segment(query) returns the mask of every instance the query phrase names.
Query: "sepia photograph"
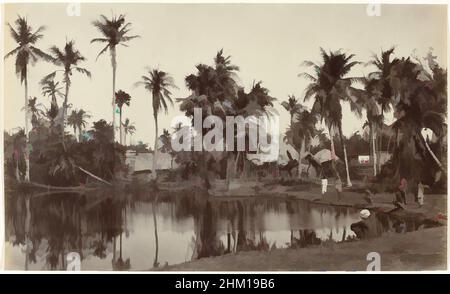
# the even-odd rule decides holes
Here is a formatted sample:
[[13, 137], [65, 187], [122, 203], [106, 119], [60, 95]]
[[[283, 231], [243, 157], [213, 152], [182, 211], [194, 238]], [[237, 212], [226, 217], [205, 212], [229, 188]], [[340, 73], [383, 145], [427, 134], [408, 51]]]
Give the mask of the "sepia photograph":
[[[64, 2], [40, 3], [11, 2], [2, 4], [2, 73], [1, 116], [3, 153], [2, 176], [3, 270], [14, 272], [34, 271], [143, 272], [288, 272], [447, 271], [447, 121], [448, 7], [444, 4], [378, 4], [370, 3], [176, 3]], [[183, 279], [174, 288], [208, 288], [208, 283], [195, 285]]]

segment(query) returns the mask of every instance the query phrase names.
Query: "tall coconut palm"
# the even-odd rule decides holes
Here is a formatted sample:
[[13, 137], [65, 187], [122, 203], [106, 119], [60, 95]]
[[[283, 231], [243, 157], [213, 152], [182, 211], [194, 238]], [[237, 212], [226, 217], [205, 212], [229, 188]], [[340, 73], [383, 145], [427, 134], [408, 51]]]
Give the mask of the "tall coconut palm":
[[328, 53], [320, 47], [322, 60], [322, 64], [318, 65], [310, 61], [306, 61], [302, 64], [313, 68], [315, 74], [303, 73], [299, 74], [311, 81], [306, 90], [305, 97], [306, 101], [313, 97], [315, 98], [313, 110], [319, 114], [322, 121], [325, 121], [330, 132], [330, 139], [332, 143], [332, 151], [334, 155], [333, 136], [334, 127], [338, 130], [343, 151], [347, 177], [347, 186], [351, 186], [346, 148], [343, 140], [342, 127], [342, 110], [341, 101], [350, 103], [351, 110], [360, 116], [362, 111], [361, 107], [353, 97], [349, 95], [349, 90], [354, 82], [359, 81], [359, 78], [346, 77], [352, 67], [360, 63], [350, 60], [355, 56], [352, 54], [348, 55], [339, 51]]
[[65, 85], [65, 89], [63, 107], [61, 120], [62, 130], [62, 143], [65, 149], [64, 136], [64, 124], [67, 113], [69, 93], [69, 91], [71, 84], [71, 77], [74, 70], [85, 75], [90, 78], [91, 74], [87, 69], [77, 66], [82, 62], [86, 60], [81, 54], [74, 46], [74, 41], [67, 42], [62, 50], [55, 46], [51, 47], [50, 50], [52, 54], [54, 64], [63, 68], [63, 69], [55, 71], [43, 78], [43, 82], [47, 80], [53, 80], [57, 72], [63, 72], [63, 82]]
[[143, 75], [142, 80], [136, 83], [136, 85], [140, 85], [150, 92], [152, 97], [152, 103], [153, 113], [155, 124], [155, 136], [154, 149], [153, 162], [152, 173], [154, 178], [156, 179], [157, 148], [158, 138], [158, 115], [163, 109], [167, 114], [168, 108], [168, 102], [173, 106], [172, 94], [170, 89], [177, 88], [172, 77], [166, 72], [162, 71], [158, 69], [148, 69], [148, 75]]
[[[50, 56], [45, 53], [36, 47], [35, 46], [36, 42], [43, 37], [42, 33], [45, 29], [45, 26], [40, 26], [34, 33], [32, 28], [28, 23], [26, 18], [19, 16], [15, 22], [15, 29], [8, 23], [10, 34], [14, 40], [18, 45], [17, 47], [5, 55], [5, 59], [11, 56], [15, 55], [15, 66], [16, 74], [20, 77], [20, 81], [24, 86], [24, 107], [27, 108], [28, 102], [28, 69], [30, 62], [33, 64], [39, 59], [50, 60]], [[30, 181], [29, 167], [30, 169], [29, 160], [29, 149], [28, 146], [25, 150], [26, 168], [25, 177], [25, 181]], [[28, 112], [25, 110], [25, 136], [26, 134], [27, 146], [29, 143], [29, 132], [28, 127], [29, 121]]]
[[127, 36], [130, 30], [131, 23], [126, 23], [125, 19], [125, 15], [120, 14], [119, 16], [112, 16], [110, 20], [105, 15], [100, 15], [100, 19], [91, 23], [101, 32], [102, 36], [101, 38], [95, 38], [91, 40], [91, 43], [99, 42], [107, 45], [98, 53], [97, 58], [108, 50], [109, 50], [111, 55], [112, 75], [112, 117], [114, 141], [115, 141], [115, 115], [116, 111], [115, 104], [115, 93], [117, 64], [116, 47], [119, 45], [127, 46], [127, 42], [140, 36], [137, 35]]
[[[390, 81], [394, 95], [397, 99], [394, 102], [395, 111], [394, 116], [396, 120], [393, 125], [396, 135], [395, 142], [396, 146], [393, 157], [401, 159], [397, 168], [405, 170], [411, 170], [415, 172], [416, 181], [420, 176], [416, 174], [421, 170], [426, 170], [426, 173], [431, 173], [430, 169], [434, 168], [433, 164], [427, 160], [429, 157], [439, 170], [445, 170], [442, 164], [432, 149], [427, 141], [421, 134], [422, 129], [425, 128], [432, 130], [436, 139], [436, 144], [439, 145], [443, 144], [446, 131], [446, 124], [445, 122], [447, 93], [445, 89], [447, 85], [446, 76], [448, 72], [433, 61], [428, 61], [431, 72], [427, 71], [421, 63], [417, 64], [408, 58], [402, 58], [394, 67], [391, 72]], [[406, 160], [405, 153], [410, 151], [403, 147], [409, 145], [415, 148], [409, 148], [423, 151], [417, 151], [414, 159], [421, 158], [422, 164], [414, 163], [414, 160]], [[427, 58], [431, 58], [430, 53]]]
[[[124, 124], [123, 122], [124, 138], [124, 143], [126, 146], [126, 138], [127, 134], [130, 134], [130, 137], [135, 133], [136, 129], [136, 128], [133, 122], [132, 124], [128, 118], [126, 118]], [[130, 139], [130, 146], [131, 144], [131, 137]]]
[[367, 121], [365, 122], [363, 127], [369, 126], [370, 149], [370, 153], [372, 157], [373, 169], [374, 176], [377, 174], [377, 163], [376, 138], [376, 134], [381, 130], [383, 123], [383, 116], [381, 113], [379, 105], [376, 98], [377, 92], [376, 86], [378, 83], [378, 81], [372, 77], [366, 77], [368, 78], [363, 78], [364, 90], [353, 88], [349, 89], [349, 96], [354, 98], [361, 107], [366, 110], [366, 115]]
[[[86, 127], [87, 123], [86, 119], [90, 118], [91, 116], [82, 109], [77, 110], [72, 110], [72, 113], [68, 116], [67, 121], [68, 125], [72, 127], [73, 127], [75, 138], [80, 142], [82, 138], [82, 130]], [[77, 130], [78, 132], [78, 137], [77, 134]]]
[[[381, 120], [381, 124], [379, 124], [379, 131], [382, 132], [383, 130], [384, 113], [389, 112], [393, 103], [393, 89], [390, 82], [391, 80], [391, 70], [401, 61], [397, 58], [391, 58], [394, 52], [394, 46], [388, 50], [382, 51], [379, 57], [377, 55], [373, 55], [371, 60], [366, 64], [375, 66], [377, 70], [369, 74], [369, 77], [372, 81], [372, 89], [371, 93], [380, 108], [380, 117], [377, 119]], [[377, 136], [376, 127], [373, 126], [371, 130], [373, 135], [373, 145], [375, 145], [375, 141], [377, 141]], [[378, 169], [381, 169], [381, 161], [378, 160], [378, 162], [374, 162], [374, 165], [378, 165]], [[381, 149], [381, 142], [382, 136], [380, 136], [378, 142]], [[374, 158], [376, 158], [376, 151], [374, 147], [373, 153], [374, 151]]]
[[124, 105], [130, 106], [131, 96], [127, 93], [121, 90], [120, 89], [117, 93], [116, 91], [116, 97], [115, 102], [118, 108], [119, 108], [119, 112], [120, 136], [120, 141], [119, 139], [120, 144], [123, 144], [122, 139], [123, 141], [123, 137], [122, 126], [123, 128], [122, 119], [122, 110]]

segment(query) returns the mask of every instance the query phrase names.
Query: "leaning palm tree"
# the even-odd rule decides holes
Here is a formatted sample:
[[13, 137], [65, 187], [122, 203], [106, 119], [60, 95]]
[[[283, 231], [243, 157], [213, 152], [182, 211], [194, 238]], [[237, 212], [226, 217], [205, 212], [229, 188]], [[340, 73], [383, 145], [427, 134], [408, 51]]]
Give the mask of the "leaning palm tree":
[[51, 47], [50, 50], [53, 56], [53, 63], [58, 66], [62, 67], [63, 69], [55, 71], [43, 78], [43, 82], [47, 80], [53, 80], [57, 72], [63, 72], [63, 82], [65, 85], [65, 90], [61, 122], [62, 128], [62, 143], [65, 149], [64, 136], [64, 124], [67, 113], [68, 104], [69, 90], [71, 85], [71, 81], [70, 77], [72, 76], [74, 70], [86, 75], [90, 78], [92, 74], [86, 69], [78, 66], [80, 62], [85, 61], [85, 58], [81, 54], [74, 46], [74, 41], [70, 41], [65, 44], [63, 51], [55, 46]]
[[349, 102], [352, 111], [361, 116], [362, 109], [353, 96], [348, 95], [353, 83], [360, 80], [360, 78], [346, 77], [352, 67], [360, 63], [350, 60], [355, 56], [352, 54], [348, 55], [339, 51], [328, 53], [320, 47], [322, 60], [322, 64], [317, 64], [310, 61], [306, 61], [302, 64], [313, 68], [315, 74], [303, 73], [299, 75], [304, 77], [311, 81], [306, 90], [305, 97], [305, 101], [314, 96], [314, 102], [313, 111], [319, 114], [321, 120], [325, 122], [330, 132], [330, 138], [332, 145], [332, 151], [334, 155], [333, 136], [333, 129], [338, 130], [343, 151], [347, 177], [347, 185], [351, 186], [346, 148], [343, 140], [342, 127], [342, 110], [341, 101]]
[[158, 69], [148, 69], [148, 76], [142, 76], [142, 80], [135, 84], [144, 86], [146, 90], [150, 92], [152, 96], [152, 100], [153, 114], [155, 122], [155, 134], [154, 151], [152, 173], [154, 178], [156, 178], [157, 147], [158, 139], [158, 115], [163, 108], [167, 114], [168, 108], [167, 101], [173, 106], [172, 94], [169, 89], [173, 88], [177, 88], [172, 77], [166, 72], [162, 71]]
[[119, 139], [120, 144], [123, 144], [122, 139], [123, 141], [123, 137], [122, 126], [123, 128], [122, 119], [122, 110], [124, 105], [130, 106], [130, 104], [131, 96], [127, 93], [121, 90], [119, 90], [116, 94], [115, 102], [117, 105], [119, 109], [119, 120], [120, 128], [119, 126], [120, 132], [120, 141]]
[[111, 55], [112, 73], [112, 105], [113, 141], [115, 141], [115, 92], [117, 63], [116, 52], [116, 46], [119, 45], [127, 46], [126, 43], [131, 40], [139, 37], [138, 35], [128, 36], [126, 35], [130, 30], [131, 23], [125, 23], [125, 16], [121, 14], [122, 15], [117, 16], [113, 16], [109, 19], [103, 15], [99, 16], [102, 18], [91, 23], [101, 32], [102, 38], [96, 38], [91, 40], [91, 43], [98, 42], [102, 43], [106, 43], [106, 45], [98, 54], [97, 58], [104, 53], [109, 49]]
[[[8, 23], [10, 34], [14, 40], [18, 45], [17, 47], [5, 55], [5, 59], [14, 55], [16, 56], [15, 63], [16, 74], [20, 77], [20, 81], [24, 84], [25, 94], [25, 100], [24, 107], [27, 108], [28, 102], [28, 67], [30, 63], [34, 64], [39, 59], [50, 60], [50, 57], [42, 51], [34, 46], [37, 41], [43, 37], [42, 33], [46, 27], [40, 26], [33, 34], [33, 30], [25, 18], [19, 16], [15, 22], [16, 27], [14, 28]], [[28, 146], [25, 150], [26, 168], [25, 177], [25, 181], [29, 181], [30, 178], [29, 173], [29, 149]], [[27, 143], [29, 142], [29, 134], [28, 127], [29, 121], [28, 112], [25, 110], [25, 132]]]
[[124, 138], [124, 143], [126, 146], [126, 138], [127, 134], [130, 134], [130, 146], [131, 144], [131, 136], [135, 133], [136, 129], [136, 128], [133, 122], [132, 124], [128, 118], [126, 118], [124, 124], [123, 122]]

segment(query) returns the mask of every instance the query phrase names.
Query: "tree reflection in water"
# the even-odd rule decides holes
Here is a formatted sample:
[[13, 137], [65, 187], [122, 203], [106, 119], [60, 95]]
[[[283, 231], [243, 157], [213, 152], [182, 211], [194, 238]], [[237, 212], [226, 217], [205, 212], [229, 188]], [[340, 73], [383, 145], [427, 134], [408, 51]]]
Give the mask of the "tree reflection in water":
[[[250, 250], [269, 250], [280, 247], [303, 248], [323, 242], [341, 242], [351, 240], [352, 232], [349, 226], [358, 219], [358, 211], [348, 208], [335, 208], [311, 204], [307, 202], [280, 198], [256, 197], [239, 198], [235, 197], [211, 197], [204, 193], [197, 191], [180, 195], [175, 195], [161, 191], [114, 195], [110, 190], [77, 194], [73, 193], [57, 194], [7, 194], [6, 205], [6, 232], [7, 242], [13, 246], [8, 248], [19, 248], [23, 269], [65, 270], [67, 266], [66, 255], [70, 252], [79, 252], [83, 269], [97, 269], [96, 264], [100, 269], [127, 270], [133, 269], [129, 259], [137, 259], [138, 270], [160, 267], [162, 261], [171, 263]], [[417, 220], [395, 219], [384, 214], [376, 214], [373, 224], [379, 234], [386, 231], [397, 231], [398, 223], [405, 223], [405, 230], [410, 231], [424, 225]], [[148, 249], [149, 241], [156, 247], [150, 253]], [[110, 259], [109, 267], [101, 260]], [[177, 252], [167, 250], [174, 250], [182, 252], [179, 257], [175, 256]]]

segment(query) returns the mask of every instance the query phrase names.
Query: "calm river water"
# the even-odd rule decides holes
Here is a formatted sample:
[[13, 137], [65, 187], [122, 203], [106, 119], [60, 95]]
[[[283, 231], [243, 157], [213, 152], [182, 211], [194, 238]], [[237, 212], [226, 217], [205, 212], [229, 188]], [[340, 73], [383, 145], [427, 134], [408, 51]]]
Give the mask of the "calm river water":
[[[355, 235], [350, 228], [351, 224], [360, 220], [357, 209], [314, 204], [305, 201], [274, 197], [220, 198], [194, 193], [188, 195], [150, 194], [110, 196], [107, 191], [87, 194], [9, 195], [6, 200], [6, 268], [21, 270], [66, 270], [68, 263], [66, 259], [70, 252], [79, 253], [81, 270], [147, 270], [155, 267], [180, 263], [199, 258], [248, 250], [266, 250], [291, 247], [300, 248], [327, 242], [341, 242], [351, 240]], [[401, 222], [377, 215], [374, 219], [374, 225], [379, 234], [389, 230], [402, 231], [417, 229], [413, 223]]]

